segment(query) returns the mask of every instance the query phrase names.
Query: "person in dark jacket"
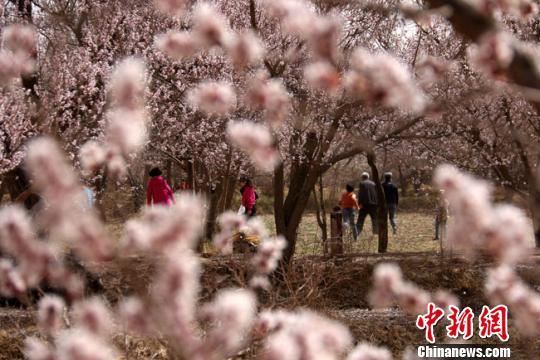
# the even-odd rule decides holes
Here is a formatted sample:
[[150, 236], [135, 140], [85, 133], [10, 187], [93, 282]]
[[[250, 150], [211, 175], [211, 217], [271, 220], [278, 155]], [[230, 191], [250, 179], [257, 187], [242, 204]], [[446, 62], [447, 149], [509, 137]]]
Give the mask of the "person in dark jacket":
[[359, 236], [363, 228], [364, 222], [367, 216], [369, 215], [372, 223], [372, 229], [374, 234], [378, 234], [377, 211], [377, 197], [376, 186], [374, 182], [369, 179], [369, 174], [365, 171], [361, 176], [361, 180], [359, 188], [358, 199], [360, 207], [357, 223], [357, 232]]
[[396, 185], [392, 183], [392, 173], [388, 172], [384, 174], [384, 181], [382, 185], [384, 190], [385, 197], [387, 210], [389, 221], [392, 227], [393, 234], [397, 234], [397, 226], [395, 221], [395, 217], [399, 201], [398, 189]]

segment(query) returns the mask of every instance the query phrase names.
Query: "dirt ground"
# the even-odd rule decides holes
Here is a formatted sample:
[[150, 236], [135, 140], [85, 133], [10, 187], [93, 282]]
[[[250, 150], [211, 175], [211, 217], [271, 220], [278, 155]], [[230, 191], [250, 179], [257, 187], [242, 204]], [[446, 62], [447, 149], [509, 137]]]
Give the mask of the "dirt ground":
[[[393, 261], [400, 265], [406, 277], [426, 290], [447, 289], [458, 295], [463, 306], [471, 306], [476, 313], [487, 302], [482, 292], [486, 269], [490, 263], [468, 263], [459, 259], [450, 259], [431, 253], [389, 254], [383, 256], [373, 254], [335, 258], [325, 258], [318, 256], [305, 256], [296, 260], [290, 276], [272, 292], [259, 295], [261, 307], [277, 307], [292, 308], [309, 306], [348, 325], [356, 341], [366, 341], [389, 347], [397, 358], [410, 345], [423, 343], [423, 332], [415, 328], [415, 319], [406, 316], [397, 309], [371, 310], [366, 300], [366, 296], [371, 286], [371, 277], [374, 266], [381, 261]], [[132, 258], [96, 270], [106, 290], [104, 295], [112, 305], [123, 295], [144, 292], [153, 272], [155, 260]], [[241, 255], [237, 256], [205, 258], [203, 262], [201, 301], [210, 300], [218, 289], [244, 285], [250, 274], [246, 258]], [[36, 332], [32, 311], [24, 309], [0, 308], [0, 359], [23, 359], [20, 351], [23, 337]], [[115, 343], [125, 359], [167, 359], [165, 348], [157, 339], [143, 340], [119, 334], [115, 337]], [[512, 359], [540, 359], [540, 340], [523, 338], [511, 324], [509, 345], [513, 352]], [[519, 267], [519, 272], [523, 279], [536, 289], [540, 289], [540, 263], [536, 260]], [[255, 358], [257, 350], [256, 344], [237, 357], [247, 359]], [[444, 327], [440, 325], [437, 330], [439, 344], [446, 341], [442, 335]], [[473, 343], [487, 342], [476, 338]]]

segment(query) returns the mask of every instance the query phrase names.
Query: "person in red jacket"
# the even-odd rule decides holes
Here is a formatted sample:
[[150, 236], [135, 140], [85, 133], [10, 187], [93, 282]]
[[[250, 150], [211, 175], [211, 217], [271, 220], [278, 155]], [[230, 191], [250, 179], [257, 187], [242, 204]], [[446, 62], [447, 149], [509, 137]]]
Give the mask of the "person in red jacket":
[[241, 176], [239, 181], [240, 185], [240, 192], [242, 195], [241, 205], [246, 209], [244, 213], [248, 218], [256, 216], [256, 208], [257, 194], [253, 186], [251, 179], [246, 175]]
[[175, 202], [174, 195], [172, 190], [166, 181], [162, 176], [162, 172], [159, 168], [155, 167], [149, 173], [150, 177], [147, 187], [147, 206], [152, 204], [157, 205], [171, 206]]

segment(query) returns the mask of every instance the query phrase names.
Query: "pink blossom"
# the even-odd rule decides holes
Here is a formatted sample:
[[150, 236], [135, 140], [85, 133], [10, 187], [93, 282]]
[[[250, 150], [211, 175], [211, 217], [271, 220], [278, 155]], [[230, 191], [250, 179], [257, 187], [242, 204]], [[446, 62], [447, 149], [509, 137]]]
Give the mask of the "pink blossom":
[[514, 52], [511, 36], [504, 32], [493, 32], [482, 36], [477, 45], [472, 46], [469, 51], [469, 60], [471, 64], [487, 75], [497, 78], [504, 77], [506, 70], [513, 60]]
[[319, 58], [334, 61], [338, 58], [338, 44], [341, 33], [340, 21], [336, 18], [329, 16], [320, 16], [314, 19], [314, 22], [310, 25], [311, 29], [307, 33], [307, 37], [308, 45], [315, 56]]
[[56, 340], [56, 354], [58, 360], [110, 360], [115, 358], [115, 354], [112, 348], [103, 340], [97, 337], [92, 334], [80, 329], [72, 329], [60, 333]]
[[259, 73], [249, 81], [247, 87], [246, 101], [247, 105], [254, 109], [265, 109], [265, 120], [274, 128], [278, 128], [287, 117], [290, 110], [290, 97], [282, 82], [276, 79], [268, 80], [264, 74]]
[[55, 334], [65, 326], [63, 318], [65, 303], [61, 297], [54, 295], [45, 295], [39, 302], [37, 315], [38, 325], [43, 332], [48, 335]]
[[173, 304], [179, 301], [190, 310], [194, 310], [195, 303], [199, 288], [199, 283], [200, 265], [198, 259], [193, 254], [187, 253], [175, 255], [174, 258], [170, 257], [164, 262], [157, 277], [154, 282], [154, 286], [152, 290], [154, 298], [157, 303], [169, 303]]
[[8, 85], [13, 79], [19, 76], [22, 71], [20, 64], [19, 65], [18, 60], [12, 53], [5, 51], [0, 51], [0, 86], [4, 86]]
[[235, 232], [246, 226], [246, 220], [244, 216], [236, 213], [232, 211], [226, 211], [218, 216], [217, 221], [220, 228], [220, 232], [215, 235], [213, 239], [213, 243], [216, 248], [223, 254], [231, 254], [233, 251], [233, 236]]
[[374, 272], [373, 288], [369, 293], [368, 298], [371, 305], [376, 308], [387, 307], [397, 303], [403, 311], [411, 315], [417, 315], [425, 312], [428, 304], [431, 300], [431, 295], [414, 284], [404, 280], [400, 269], [396, 264], [381, 263], [376, 266]]
[[252, 161], [260, 170], [268, 172], [274, 169], [280, 160], [278, 151], [274, 148], [272, 135], [267, 127], [246, 121], [240, 122], [229, 122], [227, 129], [227, 135], [231, 142], [250, 155]]
[[19, 24], [14, 24], [3, 29], [2, 40], [3, 47], [17, 55], [24, 55], [24, 57], [29, 57], [34, 55], [37, 50], [37, 35], [35, 30], [32, 26]]
[[120, 321], [129, 332], [139, 335], [149, 335], [152, 331], [152, 326], [148, 312], [148, 310], [140, 299], [135, 297], [127, 297], [122, 300], [118, 307], [118, 314]]
[[267, 238], [269, 234], [265, 224], [264, 223], [259, 217], [254, 217], [249, 219], [247, 225], [249, 229], [250, 234], [252, 234], [260, 238]]
[[156, 5], [159, 10], [168, 15], [172, 17], [179, 17], [183, 15], [186, 9], [188, 2], [187, 0], [154, 0]]
[[97, 336], [106, 336], [110, 334], [113, 328], [112, 315], [109, 309], [101, 299], [97, 297], [93, 297], [82, 301], [75, 304], [73, 312], [75, 321], [75, 325]]
[[507, 305], [517, 327], [521, 332], [528, 336], [537, 336], [540, 332], [540, 294], [527, 286], [517, 275], [512, 268], [507, 265], [503, 265], [489, 270], [485, 285], [486, 295], [490, 302], [494, 305], [504, 304]]
[[135, 110], [127, 110], [120, 108], [112, 110], [108, 113], [107, 141], [108, 145], [114, 149], [118, 149], [120, 153], [126, 155], [134, 153], [141, 149], [146, 140], [146, 114], [143, 109]]
[[355, 347], [351, 353], [347, 356], [346, 360], [392, 360], [392, 356], [389, 350], [385, 348], [377, 347], [373, 345], [366, 343], [361, 343]]
[[94, 141], [90, 141], [81, 146], [79, 153], [79, 158], [81, 162], [81, 165], [84, 170], [91, 173], [97, 171], [105, 163], [106, 159], [106, 154], [105, 150], [102, 145]]
[[228, 230], [232, 231], [237, 229], [246, 225], [246, 221], [245, 217], [230, 210], [223, 213], [218, 216], [217, 221], [221, 229]]
[[127, 173], [127, 164], [125, 160], [118, 151], [112, 151], [109, 148], [109, 153], [107, 157], [107, 167], [108, 173], [112, 178], [117, 179], [124, 179]]
[[[280, 357], [294, 359], [308, 359], [312, 358], [331, 359], [339, 359], [352, 344], [352, 338], [348, 329], [338, 322], [331, 320], [309, 311], [300, 311], [296, 313], [279, 312], [268, 312], [264, 313], [265, 322], [268, 326], [267, 329], [275, 329], [275, 332], [270, 334], [265, 343], [264, 354], [263, 359], [280, 359]], [[255, 327], [261, 329], [260, 323]], [[272, 319], [273, 315], [277, 318]]]
[[263, 3], [270, 16], [276, 17], [277, 19], [282, 20], [288, 17], [292, 16], [296, 16], [305, 11], [305, 3], [297, 0], [265, 0]]
[[4, 251], [16, 257], [21, 256], [32, 256], [34, 252], [34, 232], [28, 216], [23, 208], [15, 205], [0, 208], [0, 248]]
[[146, 76], [145, 63], [141, 60], [133, 57], [129, 57], [122, 60], [116, 67], [112, 75], [110, 86], [110, 92], [113, 102], [113, 107], [119, 107], [129, 109], [139, 109], [143, 105], [146, 83]]
[[241, 69], [256, 64], [261, 61], [264, 55], [265, 50], [260, 40], [253, 32], [249, 31], [238, 35], [232, 36], [226, 45], [227, 53], [235, 66]]
[[449, 225], [448, 244], [464, 251], [466, 255], [472, 257], [479, 253], [486, 253], [493, 257], [500, 263], [506, 263], [513, 264], [525, 258], [529, 251], [530, 247], [529, 243], [530, 239], [528, 234], [525, 230], [528, 226], [526, 216], [518, 209], [509, 205], [495, 206], [490, 201], [490, 187], [487, 183], [460, 172], [455, 167], [448, 165], [443, 165], [437, 168], [434, 178], [436, 184], [444, 191], [444, 195], [448, 201], [453, 215], [453, 220]]
[[404, 64], [395, 58], [385, 53], [371, 53], [363, 48], [358, 48], [352, 53], [350, 62], [351, 66], [351, 70], [346, 75], [345, 82], [345, 86], [348, 92], [353, 96], [357, 96], [370, 103], [379, 103], [387, 107], [402, 108], [417, 113], [423, 111], [426, 102], [423, 93], [414, 82], [410, 73]]
[[267, 238], [262, 241], [257, 250], [257, 252], [252, 259], [252, 264], [258, 273], [267, 274], [272, 272], [277, 268], [278, 262], [282, 256], [282, 252], [285, 248], [288, 242], [282, 236], [278, 236], [274, 238]]
[[249, 286], [254, 289], [260, 289], [268, 291], [271, 289], [271, 284], [267, 276], [261, 275], [256, 275], [251, 278], [249, 282]]
[[187, 99], [192, 106], [205, 112], [208, 114], [226, 114], [234, 110], [236, 106], [236, 95], [232, 86], [225, 82], [202, 82], [188, 93]]
[[443, 59], [432, 56], [423, 56], [418, 62], [416, 66], [416, 70], [419, 78], [421, 79], [423, 83], [429, 84], [439, 79], [452, 68], [452, 63]]
[[434, 294], [433, 299], [433, 303], [434, 301], [435, 305], [447, 311], [451, 305], [452, 305], [458, 308], [460, 303], [459, 298], [445, 290], [439, 290]]
[[44, 342], [34, 337], [27, 337], [24, 342], [24, 353], [25, 357], [29, 360], [55, 360], [56, 358], [52, 349]]
[[197, 4], [193, 12], [194, 31], [205, 44], [209, 47], [216, 45], [222, 46], [227, 43], [230, 34], [230, 30], [226, 19], [211, 3], [202, 2]]
[[[221, 290], [212, 302], [204, 306], [202, 310], [202, 315], [207, 319], [213, 323], [212, 329], [208, 332], [207, 337], [201, 350], [203, 354], [208, 351], [212, 352], [217, 351], [223, 355], [232, 355], [244, 345], [248, 339], [249, 332], [255, 320], [256, 310], [256, 299], [253, 293], [247, 290], [237, 289]], [[204, 355], [203, 358], [209, 358]]]
[[195, 33], [187, 32], [170, 31], [166, 33], [158, 36], [157, 35], [155, 43], [158, 49], [170, 57], [175, 60], [181, 60], [192, 56], [196, 54], [202, 46], [201, 40], [200, 40]]
[[24, 294], [27, 290], [27, 286], [19, 271], [16, 269], [11, 261], [6, 259], [0, 259], [0, 294], [7, 297], [16, 297]]
[[126, 226], [126, 232], [123, 243], [125, 247], [132, 251], [143, 251], [150, 250], [160, 253], [166, 253], [180, 249], [193, 249], [202, 231], [202, 220], [204, 217], [204, 207], [200, 198], [193, 195], [186, 194], [182, 194], [174, 205], [170, 208], [159, 206], [145, 208], [142, 217], [136, 220], [130, 220]]
[[[78, 185], [78, 181], [75, 175], [55, 141], [49, 138], [42, 137], [32, 141], [28, 147], [26, 162], [36, 188], [41, 191], [48, 201], [58, 202], [57, 195], [62, 192], [65, 195], [75, 196]], [[65, 197], [61, 201], [66, 202]]]
[[326, 62], [318, 62], [307, 65], [304, 70], [304, 76], [308, 84], [315, 89], [320, 90], [327, 92], [331, 94], [335, 94], [339, 91], [341, 84], [340, 74], [337, 71], [333, 66]]

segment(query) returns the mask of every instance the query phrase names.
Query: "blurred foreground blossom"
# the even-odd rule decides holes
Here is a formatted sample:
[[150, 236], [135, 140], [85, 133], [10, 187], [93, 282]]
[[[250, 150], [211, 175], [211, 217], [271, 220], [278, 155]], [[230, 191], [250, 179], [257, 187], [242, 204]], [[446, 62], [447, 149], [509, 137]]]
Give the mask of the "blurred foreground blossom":
[[196, 88], [192, 89], [187, 95], [187, 99], [192, 106], [203, 111], [208, 114], [226, 114], [232, 111], [236, 106], [236, 94], [233, 87], [229, 84], [225, 82], [205, 82], [199, 84]]
[[248, 154], [256, 167], [263, 171], [272, 171], [280, 160], [278, 151], [273, 145], [273, 140], [271, 132], [267, 127], [248, 121], [243, 121], [239, 122], [229, 122], [227, 129], [227, 135], [231, 142]]
[[65, 324], [64, 323], [63, 316], [65, 307], [65, 303], [63, 299], [56, 295], [48, 295], [39, 300], [38, 306], [37, 320], [40, 330], [46, 334], [53, 335], [63, 328]]
[[485, 291], [487, 299], [494, 305], [498, 305], [503, 304], [507, 306], [513, 318], [518, 329], [524, 334], [528, 336], [538, 336], [540, 333], [540, 294], [527, 286], [519, 277], [512, 268], [506, 265], [502, 265], [494, 269], [489, 270], [485, 286]]
[[444, 190], [444, 195], [449, 202], [452, 217], [452, 221], [449, 225], [448, 236], [449, 245], [465, 252], [465, 254], [471, 257], [479, 253], [485, 253], [493, 257], [500, 263], [514, 264], [524, 259], [530, 251], [528, 227], [528, 221], [524, 213], [518, 208], [508, 205], [492, 205], [490, 197], [490, 186], [485, 182], [463, 173], [451, 165], [443, 165], [436, 169], [434, 177], [435, 184]]
[[452, 305], [458, 305], [458, 298], [445, 291], [439, 291], [433, 296], [413, 283], [404, 280], [401, 270], [398, 265], [391, 263], [381, 263], [375, 267], [373, 277], [373, 288], [370, 292], [368, 298], [371, 305], [376, 308], [384, 308], [397, 304], [405, 312], [410, 315], [417, 315], [425, 312], [429, 302], [434, 302], [441, 307], [446, 308]]
[[401, 108], [415, 113], [419, 113], [423, 111], [426, 105], [426, 101], [423, 92], [415, 83], [410, 73], [404, 64], [395, 58], [385, 53], [372, 53], [362, 48], [358, 48], [352, 53], [350, 63], [351, 70], [349, 70], [345, 76], [345, 86], [349, 94], [355, 97], [359, 97], [369, 103], [375, 104], [379, 103], [386, 107]]
[[193, 56], [198, 52], [202, 45], [201, 41], [196, 35], [191, 32], [183, 31], [167, 31], [169, 32], [157, 36], [155, 42], [155, 47], [173, 59], [178, 61]]
[[313, 312], [304, 310], [294, 313], [282, 311], [268, 311], [262, 312], [255, 327], [258, 334], [269, 334], [265, 342], [263, 353], [263, 359], [269, 360], [296, 359], [338, 359], [342, 357], [352, 344], [352, 337], [348, 329], [338, 322], [326, 318]]

